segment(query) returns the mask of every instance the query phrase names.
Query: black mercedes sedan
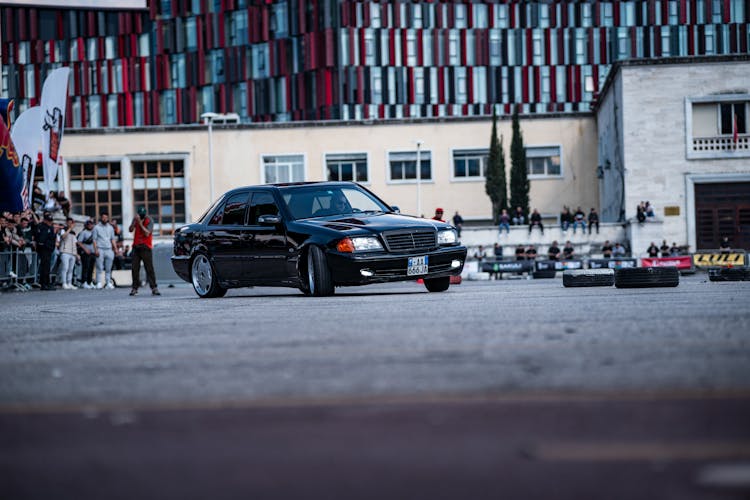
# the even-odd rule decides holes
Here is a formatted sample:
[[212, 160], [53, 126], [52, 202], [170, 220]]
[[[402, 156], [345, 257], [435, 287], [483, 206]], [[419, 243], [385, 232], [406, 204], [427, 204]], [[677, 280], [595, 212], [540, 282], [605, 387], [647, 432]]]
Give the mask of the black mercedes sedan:
[[222, 297], [229, 288], [252, 286], [284, 286], [300, 288], [306, 295], [325, 296], [333, 294], [336, 287], [422, 279], [429, 292], [440, 292], [449, 289], [451, 276], [461, 274], [467, 251], [458, 241], [455, 228], [444, 222], [403, 215], [361, 185], [348, 182], [318, 182], [310, 183], [275, 184], [239, 188], [229, 191], [217, 200], [197, 222], [179, 228], [174, 237], [173, 269], [182, 279], [191, 283], [199, 297]]

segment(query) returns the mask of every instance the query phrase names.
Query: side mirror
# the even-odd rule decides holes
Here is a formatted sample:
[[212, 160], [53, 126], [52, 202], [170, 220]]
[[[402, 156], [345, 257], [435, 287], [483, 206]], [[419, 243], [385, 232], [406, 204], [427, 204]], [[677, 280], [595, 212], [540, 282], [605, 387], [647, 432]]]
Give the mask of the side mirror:
[[394, 205], [390, 207], [392, 211], [396, 213], [400, 213], [400, 208], [397, 206]]
[[258, 223], [265, 225], [275, 225], [281, 223], [281, 219], [280, 215], [272, 215], [268, 214], [266, 215], [262, 215], [258, 217]]

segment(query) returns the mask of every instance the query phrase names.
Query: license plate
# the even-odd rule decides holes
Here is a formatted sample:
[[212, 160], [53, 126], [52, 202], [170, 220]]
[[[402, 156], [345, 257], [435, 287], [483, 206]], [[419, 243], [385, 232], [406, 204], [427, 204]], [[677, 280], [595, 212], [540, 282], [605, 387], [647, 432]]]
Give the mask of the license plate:
[[421, 256], [419, 257], [414, 257], [408, 258], [407, 275], [408, 276], [428, 274], [428, 256]]

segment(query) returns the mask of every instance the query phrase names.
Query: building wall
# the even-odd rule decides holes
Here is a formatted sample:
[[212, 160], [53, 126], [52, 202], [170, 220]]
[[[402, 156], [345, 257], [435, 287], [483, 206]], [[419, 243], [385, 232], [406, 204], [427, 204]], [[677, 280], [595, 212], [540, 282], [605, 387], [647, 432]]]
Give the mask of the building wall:
[[318, 0], [239, 0], [229, 1], [149, 0], [148, 10], [100, 9], [53, 8], [2, 6], [2, 97], [15, 97], [18, 112], [37, 104], [46, 73], [62, 64], [72, 69], [66, 128], [195, 124], [203, 112], [237, 112], [244, 122], [490, 115], [493, 103], [510, 115], [513, 105], [521, 105], [521, 114], [587, 111], [610, 67], [617, 60], [748, 53], [750, 7], [745, 0], [646, 0], [575, 2], [560, 0], [499, 2]]
[[610, 90], [603, 96], [597, 108], [598, 157], [600, 200], [602, 221], [607, 222], [621, 221], [624, 217], [624, 187], [623, 183], [624, 167], [622, 149], [623, 139], [622, 114], [616, 111], [622, 108], [622, 79], [619, 74], [614, 75]]
[[[416, 140], [424, 141], [420, 151], [431, 153], [433, 180], [421, 182], [421, 213], [431, 217], [435, 207], [443, 207], [448, 217], [458, 210], [466, 219], [490, 219], [492, 206], [485, 192], [483, 179], [469, 181], [452, 179], [454, 150], [488, 148], [491, 128], [491, 120], [456, 120], [419, 123], [368, 124], [289, 126], [214, 126], [212, 139], [215, 189], [215, 196], [237, 186], [262, 183], [261, 161], [262, 155], [303, 154], [305, 159], [305, 181], [326, 180], [325, 153], [367, 153], [370, 180], [366, 185], [388, 202], [399, 206], [404, 213], [417, 214], [417, 182], [396, 183], [389, 181], [388, 152], [416, 150]], [[209, 205], [208, 133], [205, 127], [192, 127], [182, 130], [138, 130], [104, 134], [77, 131], [65, 134], [63, 154], [67, 162], [94, 161], [98, 159], [184, 157], [188, 166], [189, 218], [197, 218]], [[598, 207], [598, 192], [596, 180], [596, 132], [594, 118], [588, 114], [575, 117], [541, 117], [520, 121], [526, 146], [543, 145], [560, 145], [562, 153], [562, 177], [531, 181], [531, 205], [543, 213], [558, 214], [562, 205]], [[510, 169], [509, 145], [511, 136], [511, 120], [500, 120], [497, 131], [503, 138], [508, 174]], [[133, 207], [123, 206], [123, 218], [127, 220]]]
[[[730, 181], [737, 178], [737, 174], [750, 174], [750, 157], [731, 158], [687, 159], [685, 142], [692, 139], [692, 127], [688, 127], [686, 113], [686, 98], [725, 94], [750, 94], [750, 61], [743, 61], [687, 64], [647, 65], [623, 65], [620, 70], [622, 77], [622, 107], [619, 111], [622, 115], [626, 197], [626, 215], [630, 220], [635, 217], [638, 202], [648, 200], [655, 206], [656, 218], [663, 221], [661, 238], [695, 247], [694, 235], [690, 241], [690, 227], [694, 222], [691, 194], [686, 180], [695, 175], [726, 177]], [[633, 249], [636, 253], [644, 250], [650, 241], [640, 240], [637, 228], [633, 231]], [[679, 206], [679, 216], [665, 216], [664, 206]]]

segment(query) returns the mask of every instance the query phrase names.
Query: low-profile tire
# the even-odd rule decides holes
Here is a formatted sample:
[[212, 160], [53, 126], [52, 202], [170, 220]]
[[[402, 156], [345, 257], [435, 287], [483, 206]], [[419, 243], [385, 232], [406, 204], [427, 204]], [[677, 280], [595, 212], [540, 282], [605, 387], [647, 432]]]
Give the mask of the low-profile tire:
[[618, 288], [636, 288], [659, 287], [675, 287], [679, 285], [679, 270], [675, 267], [641, 267], [639, 268], [624, 268], [615, 270], [615, 286]]
[[746, 281], [750, 280], [750, 268], [744, 267], [733, 267], [731, 268], [712, 268], [708, 270], [709, 281]]
[[556, 269], [545, 269], [543, 270], [536, 270], [532, 272], [533, 279], [551, 279], [556, 277]]
[[429, 279], [424, 279], [424, 284], [429, 292], [442, 292], [448, 290], [450, 283], [450, 277], [431, 278]]
[[191, 281], [196, 294], [201, 298], [217, 298], [222, 297], [226, 294], [227, 289], [220, 286], [215, 270], [208, 256], [202, 253], [198, 253], [193, 258], [191, 262]]
[[584, 270], [565, 270], [563, 273], [563, 287], [584, 287], [607, 286], [612, 286], [615, 281], [615, 273], [613, 269], [588, 269]]
[[307, 255], [307, 288], [310, 296], [329, 296], [334, 294], [334, 285], [324, 252], [320, 247], [312, 245], [309, 249]]

